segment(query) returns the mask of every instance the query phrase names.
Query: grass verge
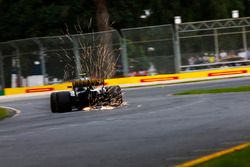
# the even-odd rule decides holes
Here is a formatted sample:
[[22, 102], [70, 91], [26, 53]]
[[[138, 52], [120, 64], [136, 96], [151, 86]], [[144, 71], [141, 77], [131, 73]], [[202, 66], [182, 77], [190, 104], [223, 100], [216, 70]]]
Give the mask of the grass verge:
[[0, 108], [0, 120], [4, 119], [5, 118], [10, 116], [8, 111], [6, 109], [2, 108]]
[[246, 147], [246, 148], [239, 151], [234, 152], [230, 154], [227, 154], [223, 156], [216, 158], [201, 164], [193, 166], [194, 167], [239, 167], [249, 167], [250, 165], [250, 146], [248, 147]]
[[225, 93], [240, 92], [249, 92], [250, 90], [250, 85], [246, 85], [248, 86], [233, 87], [229, 88], [219, 88], [215, 89], [203, 90], [193, 90], [177, 93], [173, 95], [185, 95], [200, 94], [208, 94], [221, 93]]

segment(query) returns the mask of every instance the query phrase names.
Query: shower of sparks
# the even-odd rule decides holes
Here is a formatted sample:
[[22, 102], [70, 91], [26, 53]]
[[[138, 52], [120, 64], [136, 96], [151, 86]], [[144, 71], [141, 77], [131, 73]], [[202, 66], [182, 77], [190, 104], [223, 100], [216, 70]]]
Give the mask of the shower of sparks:
[[[118, 59], [118, 57], [115, 58], [115, 51], [113, 43], [113, 32], [95, 33], [84, 34], [79, 23], [75, 28], [76, 32], [80, 35], [70, 35], [67, 26], [67, 32], [66, 37], [72, 42], [74, 46], [74, 55], [72, 55], [73, 52], [63, 49], [64, 53], [64, 57], [61, 59], [65, 62], [64, 71], [64, 81], [70, 80], [74, 80], [76, 76], [78, 79], [83, 74], [90, 80], [103, 80], [114, 77], [116, 70], [116, 66]], [[90, 99], [91, 102], [90, 107], [83, 108], [84, 111], [101, 110], [111, 110], [116, 107], [121, 106], [122, 100], [122, 93], [117, 94], [116, 88], [112, 88], [108, 91], [112, 91], [108, 97], [102, 98], [104, 97], [98, 98]], [[89, 23], [92, 24], [92, 18]], [[120, 90], [117, 92], [122, 92]], [[76, 74], [81, 75], [77, 76]]]
[[89, 111], [102, 110], [112, 110], [116, 107], [108, 106], [99, 106], [97, 107], [87, 107], [83, 108], [83, 111]]
[[[108, 110], [112, 110], [116, 108], [117, 107], [106, 105], [108, 106], [98, 106], [84, 107], [82, 110], [86, 112], [97, 111]], [[123, 102], [119, 107], [128, 105], [128, 103], [127, 102]]]
[[[76, 77], [76, 69], [80, 75], [81, 74], [85, 73], [88, 78], [93, 79], [103, 79], [112, 78], [114, 75], [116, 70], [116, 66], [118, 58], [115, 58], [114, 54], [115, 50], [113, 46], [112, 32], [106, 32], [104, 33], [95, 33], [83, 35], [73, 36], [67, 33], [66, 37], [72, 41], [76, 41], [79, 46], [79, 59], [80, 60], [76, 61], [76, 57], [69, 56], [69, 55], [64, 49], [64, 58], [63, 58], [66, 63], [64, 71], [64, 80], [69, 80]], [[77, 32], [82, 35], [83, 33], [80, 28], [77, 28]]]

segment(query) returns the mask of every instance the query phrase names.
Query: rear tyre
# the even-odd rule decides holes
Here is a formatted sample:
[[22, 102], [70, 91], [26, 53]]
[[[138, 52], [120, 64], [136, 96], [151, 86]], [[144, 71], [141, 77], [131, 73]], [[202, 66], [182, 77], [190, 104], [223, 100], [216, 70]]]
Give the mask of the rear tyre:
[[51, 93], [50, 98], [50, 102], [51, 112], [53, 113], [57, 113], [58, 112], [57, 101], [57, 93]]
[[51, 110], [53, 113], [57, 113], [57, 112], [61, 113], [64, 112], [68, 112], [72, 111], [72, 107], [71, 100], [70, 92], [64, 91], [66, 92], [60, 92], [52, 93], [51, 96]]

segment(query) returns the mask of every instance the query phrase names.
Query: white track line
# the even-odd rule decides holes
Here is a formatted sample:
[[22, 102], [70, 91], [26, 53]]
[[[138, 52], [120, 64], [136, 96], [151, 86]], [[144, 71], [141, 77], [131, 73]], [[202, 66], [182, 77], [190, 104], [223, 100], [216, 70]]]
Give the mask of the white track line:
[[15, 114], [13, 117], [16, 117], [20, 115], [21, 113], [21, 111], [17, 109], [9, 107], [4, 106], [0, 106], [2, 108], [12, 110], [16, 113]]

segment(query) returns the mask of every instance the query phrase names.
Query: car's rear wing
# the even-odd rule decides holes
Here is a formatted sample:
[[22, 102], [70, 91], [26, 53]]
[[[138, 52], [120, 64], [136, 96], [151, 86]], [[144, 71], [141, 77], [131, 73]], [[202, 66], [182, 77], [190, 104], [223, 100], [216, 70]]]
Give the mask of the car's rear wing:
[[80, 80], [76, 80], [72, 82], [73, 89], [76, 88], [84, 87], [99, 86], [104, 85], [104, 79], [98, 79], [86, 80], [82, 80], [78, 79]]

